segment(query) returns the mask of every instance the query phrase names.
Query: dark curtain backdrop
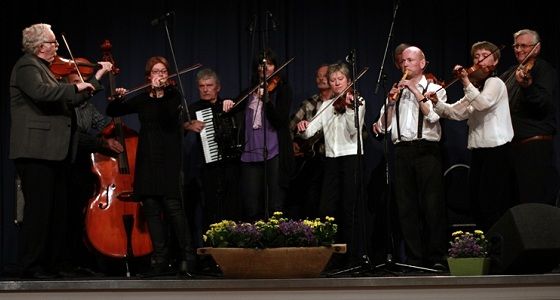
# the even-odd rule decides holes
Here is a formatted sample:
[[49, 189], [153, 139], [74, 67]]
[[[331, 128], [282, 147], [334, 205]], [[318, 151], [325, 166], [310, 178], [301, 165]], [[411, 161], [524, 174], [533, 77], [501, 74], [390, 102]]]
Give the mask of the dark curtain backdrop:
[[[536, 29], [543, 39], [543, 56], [558, 68], [560, 61], [560, 21], [551, 1], [463, 1], [427, 0], [423, 1], [403, 0], [399, 3], [384, 70], [385, 76], [378, 94], [374, 92], [393, 18], [396, 1], [381, 0], [377, 1], [343, 0], [304, 1], [282, 0], [268, 1], [246, 0], [161, 1], [139, 2], [135, 5], [125, 5], [120, 1], [55, 1], [45, 0], [11, 1], [3, 1], [0, 13], [3, 51], [1, 74], [1, 141], [0, 262], [3, 266], [15, 262], [17, 231], [13, 223], [14, 195], [14, 168], [8, 157], [9, 135], [9, 76], [12, 66], [21, 54], [21, 32], [24, 27], [40, 22], [51, 23], [60, 43], [59, 55], [69, 57], [59, 33], [65, 33], [74, 56], [96, 61], [102, 57], [100, 46], [105, 38], [113, 43], [113, 55], [121, 71], [117, 78], [117, 85], [129, 88], [144, 84], [143, 71], [146, 59], [156, 54], [172, 58], [164, 26], [151, 26], [151, 20], [171, 10], [176, 14], [169, 21], [169, 31], [174, 44], [177, 65], [181, 68], [197, 63], [213, 68], [221, 75], [223, 97], [234, 97], [249, 85], [251, 58], [265, 46], [273, 48], [278, 54], [281, 61], [296, 57], [284, 72], [294, 91], [293, 111], [297, 108], [300, 102], [315, 91], [314, 78], [315, 68], [322, 63], [331, 63], [345, 58], [351, 49], [356, 49], [358, 71], [365, 67], [370, 69], [357, 84], [357, 88], [367, 101], [367, 128], [376, 118], [387, 88], [401, 76], [392, 63], [392, 51], [398, 43], [405, 42], [422, 47], [429, 61], [428, 70], [446, 81], [454, 64], [470, 65], [469, 46], [476, 41], [487, 40], [499, 45], [506, 45], [498, 71], [502, 71], [514, 62], [511, 33], [523, 28]], [[469, 162], [469, 154], [466, 148], [466, 122], [444, 121], [445, 135], [446, 165]], [[369, 138], [365, 142], [366, 183], [369, 172], [378, 165], [383, 155], [382, 142]], [[184, 74], [182, 78], [188, 103], [198, 99], [193, 74]], [[448, 89], [450, 103], [461, 95], [460, 86], [456, 85]], [[106, 104], [102, 94], [92, 100], [102, 111]], [[130, 127], [137, 128], [138, 124], [136, 117], [128, 117], [124, 119]]]

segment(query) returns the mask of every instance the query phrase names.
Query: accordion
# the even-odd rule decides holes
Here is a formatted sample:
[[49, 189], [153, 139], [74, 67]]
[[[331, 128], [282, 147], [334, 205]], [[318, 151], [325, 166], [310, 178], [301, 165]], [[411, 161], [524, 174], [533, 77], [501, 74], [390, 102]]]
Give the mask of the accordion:
[[196, 111], [196, 119], [205, 123], [205, 126], [200, 133], [201, 140], [205, 161], [206, 163], [210, 163], [225, 160], [237, 159], [241, 156], [242, 146], [239, 142], [240, 140], [238, 127], [233, 116], [222, 114], [217, 115], [213, 113], [212, 108], [208, 108]]

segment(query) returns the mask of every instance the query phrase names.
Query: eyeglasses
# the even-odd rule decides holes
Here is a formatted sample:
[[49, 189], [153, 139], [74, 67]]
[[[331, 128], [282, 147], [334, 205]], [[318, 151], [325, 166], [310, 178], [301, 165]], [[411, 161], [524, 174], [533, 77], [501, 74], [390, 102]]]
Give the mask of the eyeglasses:
[[532, 47], [536, 44], [528, 44], [530, 45], [524, 44], [514, 44], [511, 46], [515, 49], [520, 49], [518, 48], [525, 49], [526, 49], [530, 47]]
[[43, 41], [43, 43], [45, 43], [59, 45], [58, 41], [54, 40], [56, 41]]
[[152, 69], [151, 74], [166, 74], [169, 72], [165, 69], [161, 69], [163, 70], [153, 70]]

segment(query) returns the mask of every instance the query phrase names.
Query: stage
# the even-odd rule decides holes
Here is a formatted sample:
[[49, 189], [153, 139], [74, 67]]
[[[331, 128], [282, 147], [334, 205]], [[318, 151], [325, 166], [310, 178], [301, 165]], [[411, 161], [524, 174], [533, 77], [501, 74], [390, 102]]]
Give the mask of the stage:
[[536, 275], [497, 275], [453, 277], [446, 274], [435, 276], [429, 274], [415, 275], [392, 275], [388, 273], [380, 276], [364, 276], [356, 277], [350, 276], [331, 278], [326, 277], [306, 279], [225, 279], [218, 277], [198, 275], [188, 279], [179, 278], [174, 276], [147, 279], [112, 277], [33, 281], [11, 279], [0, 281], [0, 299], [23, 299], [60, 300], [73, 299], [117, 300], [132, 299], [136, 300], [153, 299], [163, 300], [176, 299], [218, 300], [253, 299], [281, 300], [292, 299], [320, 299], [324, 300], [361, 299], [455, 299], [509, 299], [560, 299], [560, 273]]

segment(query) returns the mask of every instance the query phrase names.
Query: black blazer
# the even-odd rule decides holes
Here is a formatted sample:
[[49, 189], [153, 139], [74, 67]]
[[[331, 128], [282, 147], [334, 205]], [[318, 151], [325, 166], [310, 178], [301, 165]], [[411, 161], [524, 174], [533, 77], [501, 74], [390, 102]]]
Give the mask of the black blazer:
[[[33, 54], [24, 54], [16, 63], [12, 70], [10, 81], [11, 112], [10, 151], [9, 157], [13, 159], [22, 158], [30, 158], [57, 161], [65, 160], [71, 148], [73, 158], [77, 148], [77, 136], [72, 137], [72, 111], [73, 107], [82, 103], [92, 96], [88, 93], [77, 93], [74, 85], [58, 81], [50, 71], [46, 62]], [[101, 90], [99, 83], [93, 75], [91, 81], [97, 91]]]

